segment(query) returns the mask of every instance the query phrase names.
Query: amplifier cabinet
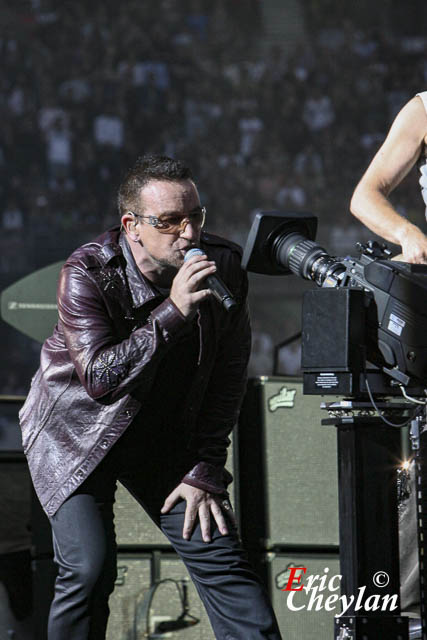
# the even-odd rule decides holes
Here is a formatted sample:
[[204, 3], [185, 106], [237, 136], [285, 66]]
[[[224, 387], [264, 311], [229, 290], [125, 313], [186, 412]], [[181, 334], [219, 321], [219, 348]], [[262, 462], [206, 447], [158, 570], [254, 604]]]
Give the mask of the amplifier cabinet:
[[[114, 591], [109, 600], [110, 612], [106, 640], [138, 640], [144, 637], [148, 625], [150, 637], [172, 637], [178, 640], [215, 640], [206, 612], [184, 565], [175, 553], [155, 551], [139, 553], [119, 553], [117, 563], [118, 575]], [[307, 609], [309, 598], [305, 591], [297, 592], [292, 597], [292, 604], [295, 608], [304, 607], [297, 611], [290, 610], [288, 599], [290, 593], [282, 590], [288, 583], [292, 568], [305, 567], [306, 571], [301, 582], [306, 583], [306, 577], [317, 575], [321, 578], [328, 571], [328, 577], [339, 575], [339, 560], [337, 554], [299, 553], [267, 553], [262, 554], [263, 567], [267, 577], [267, 585], [282, 635], [288, 640], [330, 640], [333, 636], [334, 615], [340, 612], [338, 607], [332, 611]], [[35, 589], [42, 597], [35, 601], [35, 640], [45, 640], [47, 618], [55, 574], [55, 568], [51, 560], [37, 560]], [[156, 625], [163, 620], [176, 620], [182, 611], [178, 590], [173, 580], [181, 586], [181, 580], [187, 580], [189, 612], [201, 621], [195, 626], [165, 634], [154, 635]], [[165, 580], [155, 591], [149, 613], [147, 607], [149, 590], [156, 580]], [[325, 586], [324, 599], [333, 593]]]
[[[339, 574], [340, 574], [338, 554], [296, 553], [277, 553], [269, 552], [264, 555], [264, 561], [268, 577], [268, 586], [272, 602], [283, 638], [287, 640], [331, 640], [334, 636], [334, 616], [341, 612], [340, 601], [328, 603], [329, 612], [325, 606], [325, 600], [332, 595], [340, 596], [340, 583]], [[318, 597], [310, 603], [310, 593], [305, 590], [292, 592], [283, 590], [293, 575], [297, 578], [301, 575], [300, 583], [293, 582], [293, 588], [297, 588], [302, 584], [306, 587], [309, 576], [320, 576], [313, 585], [320, 585], [314, 596]], [[305, 574], [296, 570], [302, 567], [306, 569]], [[325, 575], [324, 587], [323, 591], [321, 580]]]
[[268, 549], [277, 546], [335, 547], [339, 544], [337, 461], [336, 432], [334, 427], [321, 425], [321, 420], [328, 415], [320, 409], [321, 396], [303, 396], [302, 378], [286, 377], [259, 377], [250, 379], [242, 408], [238, 428], [240, 485], [239, 494], [242, 535], [247, 547]]
[[17, 620], [12, 610], [8, 593], [1, 580], [0, 582], [0, 638], [6, 640], [10, 640], [14, 639], [19, 640], [35, 640], [31, 615], [27, 617], [23, 620]]
[[119, 482], [116, 491], [114, 509], [114, 519], [116, 535], [116, 541], [119, 546], [150, 546], [169, 545], [169, 541], [125, 487]]
[[45, 557], [35, 558], [33, 561], [33, 593], [34, 597], [33, 601], [34, 633], [34, 640], [47, 640], [47, 632], [49, 611], [53, 598], [55, 581], [57, 574], [57, 568], [53, 561], [53, 557]]
[[6, 452], [9, 453], [23, 453], [21, 430], [19, 424], [19, 412], [25, 400], [25, 396], [16, 396], [0, 395], [0, 453]]
[[[132, 554], [118, 553], [118, 575], [114, 592], [109, 598], [110, 615], [107, 631], [107, 640], [135, 640], [146, 637], [147, 627], [150, 637], [166, 638], [171, 636], [175, 640], [216, 640], [203, 605], [183, 563], [175, 553], [154, 552], [150, 553]], [[160, 634], [155, 633], [157, 624], [162, 621], [178, 619], [182, 612], [182, 606], [177, 585], [182, 589], [182, 579], [188, 587], [188, 595], [189, 613], [200, 621], [196, 625], [179, 630]], [[162, 581], [155, 591], [148, 612], [148, 601], [150, 588], [155, 579]]]
[[0, 554], [12, 553], [30, 549], [31, 545], [30, 518], [31, 480], [25, 459], [18, 461], [10, 460], [0, 457]]

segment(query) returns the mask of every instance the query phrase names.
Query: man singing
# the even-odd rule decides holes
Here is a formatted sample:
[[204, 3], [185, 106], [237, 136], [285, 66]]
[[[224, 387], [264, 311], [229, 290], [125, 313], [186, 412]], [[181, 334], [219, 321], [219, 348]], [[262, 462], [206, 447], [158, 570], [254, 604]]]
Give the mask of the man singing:
[[[20, 416], [25, 450], [37, 494], [51, 522], [58, 575], [49, 619], [48, 640], [99, 640], [105, 637], [108, 615], [108, 598], [113, 589], [116, 573], [116, 555], [113, 520], [113, 502], [117, 479], [121, 481], [166, 535], [186, 565], [204, 603], [217, 639], [229, 640], [281, 639], [274, 614], [264, 591], [245, 558], [240, 545], [226, 489], [230, 479], [224, 468], [229, 434], [236, 420], [244, 391], [250, 344], [250, 328], [246, 302], [247, 280], [240, 266], [240, 247], [224, 239], [201, 232], [206, 215], [189, 169], [179, 162], [163, 156], [143, 156], [127, 174], [117, 195], [122, 224], [75, 251], [63, 266], [58, 285], [59, 324], [42, 348], [41, 363]], [[206, 286], [206, 278], [216, 272], [227, 285], [239, 305], [233, 313], [225, 311]], [[198, 246], [204, 253], [184, 260], [188, 249]]]

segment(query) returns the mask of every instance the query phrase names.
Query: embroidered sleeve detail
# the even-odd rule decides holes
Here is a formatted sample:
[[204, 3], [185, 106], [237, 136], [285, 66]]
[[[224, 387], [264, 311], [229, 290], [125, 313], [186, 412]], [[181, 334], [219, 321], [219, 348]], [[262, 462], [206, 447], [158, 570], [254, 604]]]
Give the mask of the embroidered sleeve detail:
[[114, 353], [108, 352], [110, 353], [102, 353], [96, 360], [93, 366], [94, 375], [97, 380], [109, 386], [117, 384], [121, 380], [126, 377], [129, 367], [127, 363], [120, 362], [119, 358]]

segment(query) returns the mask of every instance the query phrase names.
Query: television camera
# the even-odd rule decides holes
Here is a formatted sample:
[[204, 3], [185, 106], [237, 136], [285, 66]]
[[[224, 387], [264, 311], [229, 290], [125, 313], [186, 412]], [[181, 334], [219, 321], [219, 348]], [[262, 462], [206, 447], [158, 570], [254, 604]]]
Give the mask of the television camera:
[[[271, 275], [285, 275], [293, 273], [316, 283], [320, 289], [306, 292], [303, 305], [302, 340], [302, 364], [305, 393], [355, 393], [364, 389], [362, 374], [373, 364], [378, 375], [371, 369], [377, 392], [389, 392], [382, 371], [397, 385], [413, 387], [427, 383], [427, 265], [414, 265], [390, 260], [390, 251], [384, 246], [372, 241], [366, 245], [358, 244], [359, 257], [332, 257], [315, 240], [318, 218], [308, 213], [287, 213], [268, 211], [257, 213], [248, 237], [243, 257], [243, 266], [247, 271]], [[330, 374], [321, 385], [321, 373]]]

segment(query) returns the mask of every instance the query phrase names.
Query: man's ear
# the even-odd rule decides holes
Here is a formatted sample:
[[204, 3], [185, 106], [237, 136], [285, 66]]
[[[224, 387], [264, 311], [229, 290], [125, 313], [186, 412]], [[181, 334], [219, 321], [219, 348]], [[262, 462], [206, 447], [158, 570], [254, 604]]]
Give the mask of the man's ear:
[[126, 233], [129, 239], [135, 242], [139, 242], [138, 220], [136, 216], [130, 212], [126, 212], [121, 219], [122, 227]]

